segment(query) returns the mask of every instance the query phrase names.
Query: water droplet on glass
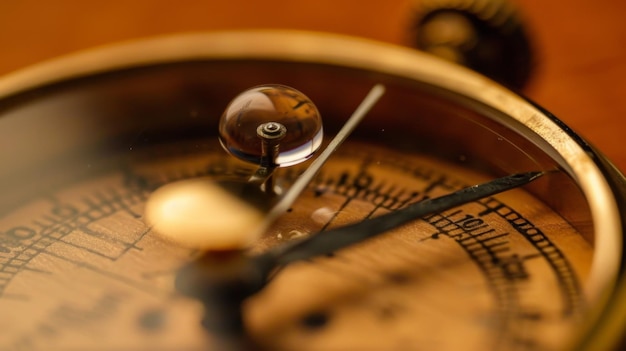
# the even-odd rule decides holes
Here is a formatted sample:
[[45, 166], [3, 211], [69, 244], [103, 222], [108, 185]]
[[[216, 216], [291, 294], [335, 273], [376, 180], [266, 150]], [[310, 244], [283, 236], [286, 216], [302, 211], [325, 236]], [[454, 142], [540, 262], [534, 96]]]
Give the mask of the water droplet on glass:
[[260, 165], [263, 156], [262, 147], [262, 141], [257, 132], [258, 127], [272, 122], [285, 126], [286, 134], [279, 142], [278, 153], [275, 163], [280, 167], [298, 164], [310, 158], [321, 145], [323, 134], [322, 122], [318, 110], [308, 97], [295, 89], [281, 85], [265, 85], [255, 87], [245, 91], [233, 99], [227, 107], [220, 120], [219, 127], [220, 142], [227, 152], [239, 158]]
[[325, 224], [327, 223], [336, 215], [337, 211], [335, 211], [327, 207], [321, 207], [323, 208], [319, 208], [312, 212], [311, 217], [311, 218], [315, 223], [320, 224]]

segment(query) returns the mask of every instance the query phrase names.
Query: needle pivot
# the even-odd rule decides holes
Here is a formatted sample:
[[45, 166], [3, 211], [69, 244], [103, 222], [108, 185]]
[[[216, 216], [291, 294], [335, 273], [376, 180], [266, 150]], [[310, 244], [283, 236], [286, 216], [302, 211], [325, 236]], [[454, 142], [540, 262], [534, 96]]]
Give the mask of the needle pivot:
[[270, 195], [275, 195], [276, 191], [274, 178], [272, 174], [276, 167], [278, 167], [277, 161], [280, 153], [280, 142], [288, 132], [285, 126], [276, 122], [269, 122], [260, 125], [257, 129], [257, 135], [262, 141], [262, 147], [260, 168], [256, 172], [250, 180], [262, 183], [261, 188]]
[[269, 141], [280, 140], [285, 136], [287, 131], [284, 125], [276, 122], [269, 122], [260, 125], [257, 129], [257, 135], [264, 141]]

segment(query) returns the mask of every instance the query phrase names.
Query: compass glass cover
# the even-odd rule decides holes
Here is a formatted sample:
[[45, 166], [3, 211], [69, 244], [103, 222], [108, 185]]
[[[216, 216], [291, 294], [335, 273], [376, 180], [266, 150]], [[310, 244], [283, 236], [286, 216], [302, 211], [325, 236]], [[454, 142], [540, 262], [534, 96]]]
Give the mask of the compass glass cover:
[[[338, 149], [293, 207], [260, 238], [251, 250], [256, 253], [320, 231], [388, 213], [425, 198], [435, 197], [509, 173], [540, 170], [552, 171], [531, 185], [423, 218], [380, 237], [327, 256], [286, 266], [263, 290], [246, 301], [243, 308], [249, 338], [265, 348], [284, 350], [375, 349], [501, 350], [558, 350], [566, 346], [596, 298], [591, 271], [594, 254], [594, 235], [588, 207], [576, 183], [544, 149], [524, 136], [497, 110], [442, 89], [399, 76], [343, 67], [267, 60], [195, 61], [134, 68], [72, 79], [10, 96], [0, 101], [0, 140], [12, 147], [0, 148], [0, 191], [0, 348], [4, 350], [199, 348], [217, 339], [202, 326], [209, 312], [198, 301], [175, 290], [180, 268], [198, 256], [199, 251], [174, 244], [153, 233], [144, 218], [144, 203], [155, 189], [175, 181], [200, 177], [246, 181], [256, 168], [261, 140], [237, 134], [245, 128], [256, 128], [266, 109], [291, 111], [279, 122], [288, 129], [280, 165], [300, 162], [322, 143], [320, 113], [324, 115], [324, 132], [334, 135], [375, 82], [385, 84], [388, 91], [346, 143]], [[287, 188], [311, 161], [276, 170], [276, 182]], [[276, 81], [306, 91], [311, 100], [281, 86], [245, 89]], [[293, 139], [307, 143], [292, 144], [291, 132], [307, 136]], [[243, 161], [224, 152], [219, 142], [234, 154], [242, 156]]]

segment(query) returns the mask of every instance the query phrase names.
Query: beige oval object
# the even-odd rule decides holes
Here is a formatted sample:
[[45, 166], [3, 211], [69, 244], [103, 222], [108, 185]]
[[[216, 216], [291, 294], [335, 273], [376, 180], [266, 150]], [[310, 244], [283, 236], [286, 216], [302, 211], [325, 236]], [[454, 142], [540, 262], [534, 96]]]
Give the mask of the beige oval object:
[[185, 246], [208, 250], [224, 250], [241, 249], [247, 247], [257, 239], [264, 217], [261, 212], [223, 189], [213, 181], [207, 178], [197, 178], [168, 184], [153, 192], [147, 202], [145, 210], [146, 221], [156, 233]]

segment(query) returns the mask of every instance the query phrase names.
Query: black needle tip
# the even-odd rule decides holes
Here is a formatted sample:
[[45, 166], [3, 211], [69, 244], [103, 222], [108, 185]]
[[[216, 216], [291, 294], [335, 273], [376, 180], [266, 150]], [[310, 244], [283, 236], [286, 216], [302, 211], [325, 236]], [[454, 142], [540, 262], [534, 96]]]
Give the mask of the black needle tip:
[[546, 173], [542, 171], [527, 172], [511, 174], [482, 184], [471, 186], [437, 198], [427, 199], [410, 205], [404, 208], [375, 218], [365, 220], [358, 223], [330, 230], [316, 234], [287, 246], [278, 247], [264, 254], [272, 256], [277, 265], [284, 265], [294, 261], [306, 259], [333, 252], [366, 239], [386, 232], [411, 221], [432, 213], [439, 212], [525, 185], [535, 180]]

